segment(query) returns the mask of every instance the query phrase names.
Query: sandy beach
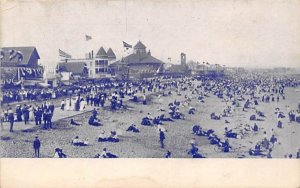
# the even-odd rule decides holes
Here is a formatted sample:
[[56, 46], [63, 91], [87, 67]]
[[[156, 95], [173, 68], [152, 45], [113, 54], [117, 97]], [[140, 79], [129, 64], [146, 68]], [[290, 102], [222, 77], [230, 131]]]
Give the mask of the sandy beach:
[[[189, 145], [189, 141], [194, 138], [201, 154], [208, 158], [247, 158], [251, 157], [260, 158], [264, 156], [251, 156], [248, 152], [250, 148], [254, 148], [255, 144], [263, 139], [263, 132], [266, 131], [269, 137], [274, 133], [279, 141], [273, 147], [272, 158], [282, 158], [289, 153], [295, 156], [297, 151], [300, 147], [300, 125], [295, 122], [289, 123], [288, 117], [283, 118], [283, 129], [277, 128], [277, 118], [274, 112], [276, 107], [280, 108], [287, 116], [286, 105], [289, 105], [291, 109], [297, 108], [297, 102], [299, 98], [298, 88], [286, 88], [285, 93], [287, 99], [277, 102], [263, 103], [259, 103], [258, 109], [264, 112], [266, 117], [264, 121], [250, 121], [251, 109], [247, 109], [244, 113], [241, 107], [236, 108], [230, 117], [222, 117], [221, 120], [211, 120], [209, 115], [213, 112], [220, 114], [227, 104], [212, 94], [205, 98], [204, 103], [198, 101], [195, 95], [194, 97], [189, 90], [182, 92], [180, 96], [174, 92], [168, 96], [162, 96], [160, 92], [154, 93], [146, 92], [148, 104], [136, 103], [129, 101], [128, 95], [124, 101], [126, 108], [113, 112], [109, 110], [108, 104], [103, 108], [97, 108], [99, 116], [103, 126], [96, 127], [88, 125], [87, 121], [94, 107], [88, 106], [84, 112], [63, 111], [57, 107], [54, 113], [54, 128], [50, 130], [42, 130], [41, 126], [37, 126], [31, 121], [29, 126], [21, 122], [15, 123], [15, 133], [9, 133], [9, 124], [4, 122], [4, 130], [0, 132], [1, 137], [0, 152], [0, 157], [14, 157], [29, 158], [34, 157], [34, 153], [32, 144], [35, 136], [39, 136], [41, 143], [41, 157], [48, 158], [53, 157], [55, 148], [62, 148], [64, 153], [71, 158], [92, 158], [104, 148], [121, 158], [163, 158], [168, 150], [172, 152], [172, 157], [177, 158], [183, 158], [192, 157], [187, 152]], [[219, 152], [215, 151], [215, 145], [211, 145], [206, 137], [194, 135], [192, 131], [192, 127], [197, 124], [206, 129], [213, 129], [219, 137], [225, 139], [224, 132], [224, 127], [232, 128], [234, 132], [239, 132], [240, 123], [247, 123], [252, 126], [255, 122], [259, 125], [259, 133], [251, 133], [246, 137], [239, 139], [229, 138], [229, 143], [234, 148], [230, 153]], [[156, 126], [145, 126], [141, 125], [141, 120], [150, 112], [153, 117], [163, 113], [168, 114], [168, 104], [175, 101], [185, 101], [184, 95], [191, 96], [190, 106], [195, 107], [197, 111], [192, 115], [188, 114], [188, 107], [180, 106], [180, 111], [185, 114], [185, 119], [174, 120], [173, 122], [164, 122], [163, 127], [167, 130], [164, 149], [160, 148], [158, 131]], [[103, 129], [107, 134], [111, 131], [115, 131], [119, 134], [120, 142], [116, 143], [106, 142], [97, 142], [98, 136]], [[83, 139], [89, 138], [89, 146], [82, 147], [74, 146], [70, 143], [76, 135]], [[140, 133], [126, 132], [126, 128], [133, 123], [140, 129]], [[70, 118], [83, 124], [79, 126], [70, 125]], [[225, 123], [226, 119], [230, 123]]]

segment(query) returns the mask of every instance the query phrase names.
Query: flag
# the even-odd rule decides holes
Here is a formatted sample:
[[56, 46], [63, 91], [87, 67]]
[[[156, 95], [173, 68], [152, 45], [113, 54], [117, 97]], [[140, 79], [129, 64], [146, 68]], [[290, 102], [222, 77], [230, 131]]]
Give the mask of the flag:
[[131, 47], [133, 46], [123, 41], [123, 47], [124, 47], [128, 50], [129, 48], [133, 48]]
[[65, 52], [59, 49], [59, 56], [67, 59], [68, 58], [72, 58], [72, 56]]
[[160, 72], [161, 68], [163, 65], [164, 64], [161, 64], [156, 71], [156, 75], [157, 74]]
[[92, 37], [88, 35], [85, 35], [86, 42], [87, 41], [88, 41], [92, 39]]

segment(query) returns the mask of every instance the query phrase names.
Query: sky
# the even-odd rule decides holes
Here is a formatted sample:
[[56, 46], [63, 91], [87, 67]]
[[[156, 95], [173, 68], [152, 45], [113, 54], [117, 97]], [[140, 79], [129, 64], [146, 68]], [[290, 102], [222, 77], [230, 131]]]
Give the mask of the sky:
[[[1, 0], [1, 22], [0, 42], [2, 47], [25, 46], [35, 46], [40, 56], [40, 64], [54, 67], [59, 60], [58, 49], [61, 49], [76, 58], [84, 58], [86, 52], [93, 50], [97, 52], [102, 45], [105, 49], [112, 48], [118, 59], [128, 54], [123, 47], [122, 40], [134, 45], [140, 40], [145, 44], [153, 56], [165, 62], [170, 62], [167, 58], [171, 58], [171, 63], [179, 63], [181, 51], [186, 53], [188, 60], [229, 66], [256, 67], [268, 68], [273, 67], [300, 67], [300, 1], [260, 0], [221, 0], [175, 1], [145, 0], [141, 1], [119, 0], [75, 0], [71, 1], [67, 0], [58, 1], [52, 0], [24, 1]], [[85, 34], [92, 36], [92, 40], [86, 41]]]

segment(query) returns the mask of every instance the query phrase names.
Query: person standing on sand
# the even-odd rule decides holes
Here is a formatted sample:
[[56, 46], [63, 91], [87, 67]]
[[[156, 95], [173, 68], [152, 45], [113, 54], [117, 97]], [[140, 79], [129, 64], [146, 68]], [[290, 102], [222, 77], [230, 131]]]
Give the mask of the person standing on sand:
[[11, 108], [11, 106], [8, 110], [8, 120], [10, 123], [10, 132], [13, 132], [13, 128], [14, 120], [15, 116], [14, 118], [14, 114]]
[[159, 134], [160, 140], [161, 148], [164, 148], [164, 144], [165, 134], [160, 128], [159, 130]]
[[39, 154], [41, 144], [39, 138], [38, 140], [38, 136], [36, 136], [34, 142], [33, 141], [33, 146], [35, 154], [35, 157], [39, 158], [40, 155]]

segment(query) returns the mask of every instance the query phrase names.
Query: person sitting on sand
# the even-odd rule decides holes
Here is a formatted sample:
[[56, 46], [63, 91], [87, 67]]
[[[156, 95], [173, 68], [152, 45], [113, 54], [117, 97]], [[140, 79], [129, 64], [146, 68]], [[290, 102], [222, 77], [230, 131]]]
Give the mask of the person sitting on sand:
[[265, 117], [264, 113], [260, 111], [256, 110], [256, 114], [260, 117]]
[[296, 158], [299, 159], [300, 157], [300, 149], [298, 149], [298, 152], [296, 154]]
[[151, 122], [149, 118], [148, 117], [144, 117], [142, 120], [141, 124], [146, 126], [150, 126], [151, 124]]
[[253, 128], [254, 133], [255, 132], [259, 131], [258, 130], [258, 126], [255, 122]]
[[73, 125], [80, 126], [82, 124], [77, 122], [72, 118], [70, 121], [70, 124]]
[[255, 115], [254, 114], [250, 116], [250, 120], [253, 121], [257, 120]]
[[215, 144], [219, 144], [221, 140], [222, 139], [218, 138], [218, 136], [212, 133], [211, 133], [208, 138], [210, 140], [210, 144], [215, 145]]
[[105, 132], [106, 131], [102, 130], [99, 135], [98, 140], [98, 142], [106, 142], [107, 140], [105, 133]]
[[72, 145], [77, 146], [86, 146], [90, 143], [88, 143], [88, 139], [87, 138], [84, 142], [82, 139], [79, 139], [79, 136], [76, 136], [72, 141]]
[[227, 138], [224, 142], [220, 140], [218, 144], [219, 147], [221, 147], [223, 152], [229, 152], [231, 150], [231, 146], [229, 145], [229, 141]]
[[99, 158], [119, 158], [117, 156], [111, 153], [107, 152], [107, 150], [108, 149], [104, 148], [101, 154], [98, 154], [94, 157]]
[[273, 145], [274, 144], [277, 142], [277, 137], [276, 139], [275, 135], [272, 135], [270, 139], [270, 141]]
[[188, 115], [189, 114], [193, 114], [191, 115], [195, 114], [196, 109], [193, 107], [189, 107]]
[[135, 133], [140, 132], [138, 128], [137, 128], [135, 124], [131, 124], [126, 131], [130, 131], [135, 132]]
[[211, 112], [210, 118], [214, 120], [220, 120], [221, 119], [220, 115], [218, 116], [213, 112], [212, 114]]
[[165, 158], [171, 158], [171, 152], [169, 151], [168, 150], [165, 156]]
[[86, 138], [83, 142], [83, 146], [88, 146], [89, 144], [88, 138]]
[[262, 154], [263, 150], [262, 152], [260, 143], [257, 143], [254, 150], [250, 149], [249, 152], [250, 155], [254, 155], [255, 156], [260, 155], [264, 155]]
[[55, 151], [54, 158], [67, 158], [67, 155], [63, 153], [62, 149], [58, 148], [56, 148]]
[[198, 147], [194, 144], [191, 144], [191, 148], [188, 150], [188, 154], [192, 156], [192, 158], [205, 158], [205, 157], [201, 155], [198, 151], [199, 151]]
[[100, 126], [101, 124], [99, 120], [98, 120], [96, 116], [92, 115], [93, 116], [90, 116], [88, 123], [89, 125], [96, 126]]
[[162, 124], [161, 119], [160, 121], [160, 116], [156, 117], [153, 119], [153, 124], [156, 125]]
[[147, 116], [146, 116], [149, 120], [153, 120], [153, 118], [151, 114], [152, 113], [147, 113]]
[[82, 144], [83, 144], [83, 140], [79, 139], [79, 136], [77, 136], [72, 140], [72, 144], [75, 146], [78, 146]]
[[116, 131], [111, 131], [111, 133], [109, 137], [108, 136], [107, 141], [112, 142], [119, 142], [119, 139], [117, 134]]

